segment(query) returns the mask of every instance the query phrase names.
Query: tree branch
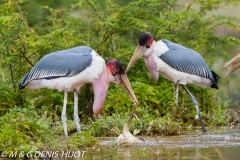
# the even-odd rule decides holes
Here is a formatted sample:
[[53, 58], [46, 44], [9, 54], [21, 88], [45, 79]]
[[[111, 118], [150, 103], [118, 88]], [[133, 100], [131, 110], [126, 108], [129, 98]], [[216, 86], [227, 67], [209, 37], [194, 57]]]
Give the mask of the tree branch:
[[16, 1], [17, 0], [14, 0], [14, 4], [15, 4], [20, 14], [21, 21], [22, 20], [24, 20], [24, 17], [19, 5], [18, 4]]
[[[25, 54], [27, 49], [26, 50], [26, 45], [21, 41], [22, 42], [22, 46], [24, 50], [21, 56], [22, 57], [32, 66], [34, 66], [32, 62], [31, 64], [31, 61], [27, 58]], [[20, 40], [21, 40], [21, 37], [18, 35], [17, 35]]]
[[105, 34], [100, 42], [94, 49], [94, 50], [98, 51], [97, 50], [108, 38], [108, 36], [106, 36], [106, 32]]
[[[87, 0], [86, 1], [91, 7], [96, 13], [97, 11], [97, 10], [92, 3], [91, 3]], [[98, 14], [98, 16], [102, 21], [102, 16], [101, 18]]]
[[[23, 12], [22, 12], [20, 7], [16, 0], [14, 0], [14, 4], [15, 4], [19, 12], [21, 20], [24, 21], [24, 17]], [[30, 28], [26, 22], [25, 22], [28, 29], [29, 31], [30, 29]]]

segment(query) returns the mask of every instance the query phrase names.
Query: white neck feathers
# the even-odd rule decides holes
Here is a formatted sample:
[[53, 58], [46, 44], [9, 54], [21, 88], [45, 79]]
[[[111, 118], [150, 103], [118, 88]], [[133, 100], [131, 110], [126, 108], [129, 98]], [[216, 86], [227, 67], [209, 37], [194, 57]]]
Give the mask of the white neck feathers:
[[157, 41], [159, 42], [154, 42], [153, 45], [153, 50], [155, 55], [159, 57], [160, 56], [169, 50], [168, 46], [161, 40]]

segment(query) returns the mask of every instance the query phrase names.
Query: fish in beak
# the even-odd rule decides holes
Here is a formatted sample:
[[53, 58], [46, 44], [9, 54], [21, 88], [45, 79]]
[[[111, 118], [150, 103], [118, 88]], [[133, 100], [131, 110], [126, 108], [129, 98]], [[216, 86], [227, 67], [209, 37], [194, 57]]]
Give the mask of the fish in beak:
[[144, 51], [146, 47], [144, 46], [138, 45], [135, 50], [131, 58], [130, 62], [129, 62], [127, 67], [126, 72], [132, 67], [139, 58], [143, 56]]
[[123, 74], [118, 74], [114, 76], [117, 82], [117, 84], [119, 84], [125, 91], [131, 99], [135, 107], [138, 105], [138, 102], [132, 88], [128, 78], [126, 74], [125, 73]]

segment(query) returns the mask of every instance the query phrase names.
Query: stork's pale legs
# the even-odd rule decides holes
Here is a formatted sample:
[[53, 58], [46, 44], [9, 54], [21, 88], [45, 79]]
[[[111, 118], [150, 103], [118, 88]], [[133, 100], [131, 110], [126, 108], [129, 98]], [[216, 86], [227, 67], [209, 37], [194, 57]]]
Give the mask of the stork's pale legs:
[[196, 99], [195, 98], [187, 88], [185, 85], [182, 85], [183, 87], [190, 97], [194, 105], [195, 105], [196, 111], [198, 115], [202, 128], [203, 132], [206, 133], [206, 129], [203, 123], [200, 113], [198, 106], [198, 103]]
[[81, 132], [80, 123], [79, 124], [80, 120], [78, 114], [78, 90], [74, 89], [74, 119], [76, 126], [78, 132]]
[[67, 124], [66, 111], [67, 103], [68, 91], [65, 90], [64, 93], [64, 100], [62, 112], [61, 117], [63, 125], [65, 136], [66, 134], [66, 138], [68, 135], [67, 128]]
[[175, 101], [177, 107], [178, 105], [178, 98], [179, 84], [179, 79], [176, 83], [176, 90]]

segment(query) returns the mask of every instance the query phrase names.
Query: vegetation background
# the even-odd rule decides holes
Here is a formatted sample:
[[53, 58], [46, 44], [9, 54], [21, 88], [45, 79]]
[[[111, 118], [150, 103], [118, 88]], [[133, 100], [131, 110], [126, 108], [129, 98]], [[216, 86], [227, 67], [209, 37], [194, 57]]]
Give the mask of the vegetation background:
[[[220, 126], [229, 126], [239, 119], [239, 88], [237, 77], [237, 72], [223, 82], [223, 77], [225, 73], [222, 69], [225, 62], [229, 60], [239, 52], [240, 38], [239, 0], [196, 0], [188, 1], [166, 0], [162, 1], [154, 0], [124, 0], [120, 1], [110, 0], [71, 0], [65, 1], [61, 0], [1, 0], [0, 9], [0, 67], [0, 145], [0, 151], [11, 150], [40, 150], [47, 147], [53, 148], [60, 147], [58, 143], [63, 135], [60, 116], [63, 102], [63, 93], [46, 89], [32, 91], [27, 89], [19, 90], [18, 85], [22, 77], [45, 55], [51, 52], [82, 45], [90, 46], [94, 49], [107, 61], [113, 58], [120, 60], [126, 67], [142, 33], [151, 33], [156, 40], [165, 39], [184, 45], [201, 53], [208, 64], [214, 71], [220, 75], [219, 90], [214, 90], [210, 88], [201, 88], [189, 84], [189, 88], [197, 98], [205, 125], [209, 128]], [[141, 120], [132, 122], [132, 131], [136, 135], [167, 135], [184, 134], [182, 127], [190, 129], [200, 126], [195, 117], [196, 113], [190, 99], [182, 89], [180, 89], [179, 107], [175, 106], [174, 96], [175, 92], [175, 85], [160, 76], [157, 84], [153, 82], [142, 59], [127, 73], [140, 104], [137, 109], [137, 114]], [[92, 111], [93, 97], [94, 97], [91, 84], [87, 84], [82, 87], [79, 94], [79, 114], [84, 131], [81, 135], [76, 132], [74, 123], [71, 121], [73, 117], [73, 94], [69, 95], [67, 112], [69, 132], [72, 133], [67, 147], [75, 147], [91, 145], [98, 143], [92, 136], [118, 136], [126, 119], [133, 107], [130, 100], [121, 88], [112, 84], [109, 89], [103, 109], [98, 117], [93, 117]], [[229, 16], [225, 14], [229, 6], [238, 8], [235, 14]], [[70, 139], [74, 140], [78, 139], [80, 143], [72, 144]], [[82, 140], [84, 136], [86, 141]]]

